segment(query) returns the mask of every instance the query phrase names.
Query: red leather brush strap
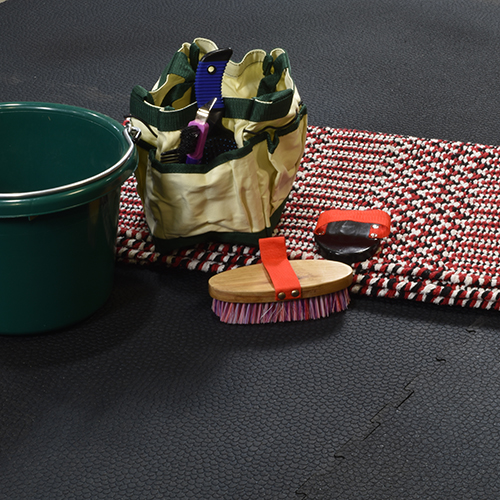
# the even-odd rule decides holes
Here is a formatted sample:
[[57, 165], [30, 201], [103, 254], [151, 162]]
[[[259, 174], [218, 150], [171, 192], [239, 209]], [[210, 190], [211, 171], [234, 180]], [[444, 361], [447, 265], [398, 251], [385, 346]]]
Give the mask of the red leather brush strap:
[[391, 220], [390, 216], [386, 212], [377, 209], [361, 210], [338, 210], [334, 209], [321, 213], [314, 231], [315, 234], [320, 235], [324, 234], [325, 230], [325, 226], [331, 222], [352, 220], [351, 221], [367, 223], [371, 224], [370, 235], [371, 238], [383, 238], [389, 236], [390, 232]]
[[275, 297], [277, 301], [288, 300], [300, 298], [301, 294], [301, 286], [298, 278], [287, 258], [285, 237], [271, 237], [258, 240], [259, 244], [262, 262], [271, 280], [276, 293]]

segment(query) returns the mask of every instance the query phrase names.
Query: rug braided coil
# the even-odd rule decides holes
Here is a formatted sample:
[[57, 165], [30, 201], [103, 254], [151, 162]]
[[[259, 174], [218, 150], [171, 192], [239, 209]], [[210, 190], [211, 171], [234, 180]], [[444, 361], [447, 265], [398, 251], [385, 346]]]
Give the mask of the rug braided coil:
[[[392, 220], [391, 235], [383, 241], [380, 253], [373, 258], [354, 266], [355, 276], [351, 293], [489, 309], [500, 309], [499, 249], [500, 224], [498, 213], [500, 194], [500, 148], [470, 143], [451, 142], [360, 131], [309, 126], [304, 156], [288, 201], [275, 234], [286, 236], [289, 259], [307, 259], [320, 258], [314, 243], [313, 230], [321, 212], [330, 209], [359, 209], [378, 208], [388, 212]], [[253, 247], [212, 243], [163, 255], [157, 253], [146, 223], [134, 178], [130, 178], [122, 187], [117, 246], [117, 257], [120, 262], [139, 264], [156, 264], [213, 272], [256, 263], [259, 259], [258, 249]]]

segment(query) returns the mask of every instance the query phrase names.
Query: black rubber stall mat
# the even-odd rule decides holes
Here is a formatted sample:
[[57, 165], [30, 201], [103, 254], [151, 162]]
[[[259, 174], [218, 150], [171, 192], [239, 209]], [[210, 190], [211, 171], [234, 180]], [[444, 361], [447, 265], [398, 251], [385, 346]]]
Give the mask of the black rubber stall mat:
[[348, 311], [325, 319], [295, 323], [236, 327], [222, 324], [210, 310], [206, 273], [173, 270], [160, 272], [121, 266], [117, 269], [115, 290], [108, 304], [97, 315], [65, 332], [26, 338], [0, 337], [0, 394], [0, 499], [51, 499], [128, 497], [146, 500], [159, 498], [290, 499], [307, 480], [333, 465], [348, 442], [371, 431], [373, 418], [390, 405], [408, 396], [407, 386], [416, 378], [436, 369], [436, 356], [457, 342], [466, 342], [473, 334], [466, 328], [476, 320], [490, 317], [489, 313], [388, 300], [354, 298]]
[[[374, 500], [391, 499], [500, 499], [500, 454], [498, 446], [500, 438], [500, 348], [498, 343], [499, 327], [488, 326], [488, 322], [480, 321], [470, 327], [471, 339], [463, 343], [457, 343], [450, 350], [439, 355], [431, 371], [418, 377], [405, 388], [407, 395], [405, 399], [387, 406], [372, 421], [372, 425], [366, 434], [350, 441], [336, 453], [336, 466], [313, 477], [299, 490], [307, 500], [332, 499]], [[490, 325], [497, 323], [491, 318]]]

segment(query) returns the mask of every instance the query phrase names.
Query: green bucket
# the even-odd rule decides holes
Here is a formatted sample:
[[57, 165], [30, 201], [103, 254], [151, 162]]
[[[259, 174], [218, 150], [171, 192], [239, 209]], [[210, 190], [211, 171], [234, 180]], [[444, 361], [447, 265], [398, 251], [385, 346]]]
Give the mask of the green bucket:
[[137, 168], [137, 153], [131, 136], [132, 130], [106, 116], [86, 109], [57, 104], [20, 102], [16, 103], [0, 103], [0, 334], [32, 334], [64, 328], [91, 315], [105, 303], [112, 290], [115, 259], [115, 249], [121, 185]]

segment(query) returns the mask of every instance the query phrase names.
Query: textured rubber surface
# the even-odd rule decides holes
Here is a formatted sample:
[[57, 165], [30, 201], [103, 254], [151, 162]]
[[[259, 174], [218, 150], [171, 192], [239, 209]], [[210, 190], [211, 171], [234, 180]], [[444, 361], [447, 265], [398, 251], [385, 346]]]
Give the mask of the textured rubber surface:
[[177, 2], [151, 0], [138, 6], [137, 2], [112, 0], [106, 2], [69, 0], [62, 5], [55, 0], [5, 0], [1, 5], [2, 50], [0, 55], [1, 71], [1, 100], [11, 101], [39, 99], [89, 107], [119, 120], [127, 113], [130, 91], [136, 83], [150, 89], [180, 44], [204, 36], [216, 42], [219, 47], [233, 47], [233, 60], [239, 60], [250, 50], [260, 48], [269, 51], [277, 47], [285, 47], [291, 59], [294, 79], [308, 108], [310, 124], [487, 144], [498, 144], [498, 101], [497, 84], [499, 77], [497, 57], [500, 47], [499, 19], [500, 7], [495, 0], [375, 0], [333, 0], [329, 2], [290, 0], [285, 8], [270, 0], [241, 3], [228, 0]]
[[299, 490], [308, 499], [338, 499], [373, 500], [393, 498], [418, 499], [455, 499], [500, 498], [500, 481], [496, 473], [500, 465], [497, 443], [500, 437], [498, 422], [500, 368], [497, 318], [491, 317], [468, 327], [470, 337], [454, 344], [445, 352], [440, 353], [428, 370], [420, 374], [405, 387], [400, 399], [394, 400], [371, 420], [372, 425], [365, 434], [351, 440], [337, 452], [335, 467], [314, 477]]
[[[406, 498], [415, 498], [420, 485], [428, 498], [498, 498], [496, 455], [490, 444], [497, 439], [498, 400], [494, 392], [499, 341], [496, 313], [356, 297], [348, 312], [317, 322], [239, 328], [222, 324], [211, 314], [205, 273], [162, 271], [119, 267], [111, 300], [94, 317], [68, 331], [32, 338], [0, 337], [0, 499], [243, 499], [344, 498], [403, 498], [395, 490], [404, 483]], [[1, 2], [0, 99], [6, 101], [30, 100], [59, 102], [93, 109], [119, 120], [127, 113], [130, 90], [136, 83], [150, 89], [180, 43], [202, 35], [235, 50], [236, 59], [252, 49], [283, 47], [290, 53], [295, 80], [309, 111], [310, 124], [490, 144], [498, 143], [499, 91], [500, 5], [495, 1], [443, 0], [376, 0], [290, 1], [276, 9], [276, 2], [261, 0], [254, 2], [207, 1], [175, 2], [8, 0]], [[384, 490], [376, 479], [384, 478]]]
[[0, 499], [39, 498], [40, 492], [53, 499], [84, 498], [160, 498], [289, 499], [309, 478], [334, 464], [347, 442], [369, 433], [380, 410], [407, 397], [407, 386], [418, 377], [435, 369], [436, 357], [456, 342], [466, 342], [471, 335], [467, 326], [487, 313], [470, 314], [464, 311], [392, 301], [356, 299], [348, 311], [323, 320], [296, 323], [293, 328], [284, 324], [234, 327], [223, 324], [210, 312], [206, 273], [183, 271], [158, 272], [119, 266], [114, 294], [104, 309], [83, 324], [66, 332], [29, 338], [1, 338], [0, 359], [2, 379]]

